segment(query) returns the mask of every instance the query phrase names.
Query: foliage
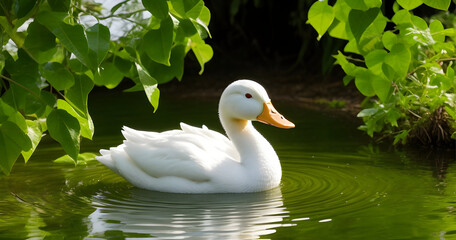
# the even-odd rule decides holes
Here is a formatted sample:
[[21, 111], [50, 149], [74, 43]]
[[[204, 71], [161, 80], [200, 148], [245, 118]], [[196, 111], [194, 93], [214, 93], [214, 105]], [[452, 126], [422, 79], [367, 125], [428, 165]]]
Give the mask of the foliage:
[[210, 35], [208, 28], [210, 13], [202, 0], [159, 0], [123, 1], [105, 10], [99, 4], [82, 0], [38, 0], [34, 1], [2, 0], [0, 4], [0, 22], [1, 38], [3, 49], [0, 53], [0, 156], [0, 171], [8, 175], [20, 154], [27, 162], [41, 140], [42, 135], [46, 132], [54, 139], [60, 143], [70, 158], [75, 162], [85, 159], [85, 155], [79, 158], [80, 142], [81, 137], [92, 139], [94, 132], [94, 126], [87, 107], [88, 95], [95, 86], [104, 86], [110, 89], [114, 88], [124, 79], [131, 79], [136, 85], [128, 91], [144, 90], [151, 104], [157, 109], [159, 101], [159, 90], [157, 86], [175, 78], [182, 80], [184, 59], [189, 51], [193, 52], [203, 71], [205, 63], [212, 58], [212, 48], [203, 41]]
[[[417, 139], [426, 144], [436, 144], [452, 142], [450, 136], [455, 137], [456, 122], [455, 67], [454, 68], [456, 39], [454, 14], [447, 12], [452, 0], [435, 0], [431, 1], [419, 0], [397, 0], [392, 7], [393, 16], [389, 18], [383, 13], [388, 10], [379, 0], [338, 0], [332, 6], [326, 0], [315, 2], [309, 10], [308, 21], [319, 34], [319, 38], [327, 32], [331, 37], [347, 40], [344, 50], [345, 54], [341, 52], [334, 56], [346, 74], [343, 82], [347, 84], [353, 80], [357, 88], [367, 99], [363, 104], [363, 110], [357, 115], [364, 120], [365, 125], [359, 127], [373, 137], [375, 133], [381, 133], [381, 138], [392, 136], [395, 143], [405, 143], [409, 139]], [[414, 15], [414, 9], [423, 4], [441, 11], [428, 19]]]

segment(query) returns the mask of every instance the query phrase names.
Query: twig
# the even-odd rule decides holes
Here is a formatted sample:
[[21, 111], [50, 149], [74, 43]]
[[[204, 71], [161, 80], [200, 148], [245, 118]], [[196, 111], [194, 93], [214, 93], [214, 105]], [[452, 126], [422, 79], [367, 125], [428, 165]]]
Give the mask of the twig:
[[407, 111], [409, 112], [416, 117], [420, 119], [422, 118], [422, 117], [410, 110]]
[[456, 61], [456, 58], [444, 58], [442, 59], [436, 59], [435, 61], [439, 62], [450, 61]]
[[349, 60], [356, 62], [359, 62], [364, 63], [365, 61], [361, 59], [353, 58], [349, 56], [346, 56], [346, 59]]

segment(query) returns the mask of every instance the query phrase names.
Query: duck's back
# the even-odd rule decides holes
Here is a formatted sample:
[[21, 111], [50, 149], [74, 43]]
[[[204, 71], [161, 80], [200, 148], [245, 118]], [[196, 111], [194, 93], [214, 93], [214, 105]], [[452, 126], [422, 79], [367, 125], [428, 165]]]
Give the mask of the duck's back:
[[240, 159], [239, 155], [230, 140], [223, 135], [214, 131], [210, 130], [206, 127], [198, 128], [181, 123], [181, 130], [173, 130], [160, 133], [154, 132], [138, 131], [125, 126], [122, 132], [126, 140], [120, 146], [106, 150], [101, 150], [102, 156], [97, 158], [98, 160], [137, 186], [157, 190], [151, 184], [159, 182], [164, 182], [165, 179], [172, 180], [187, 181], [197, 183], [201, 183], [210, 182], [214, 177], [214, 169], [221, 165], [226, 165], [227, 162], [238, 163]]

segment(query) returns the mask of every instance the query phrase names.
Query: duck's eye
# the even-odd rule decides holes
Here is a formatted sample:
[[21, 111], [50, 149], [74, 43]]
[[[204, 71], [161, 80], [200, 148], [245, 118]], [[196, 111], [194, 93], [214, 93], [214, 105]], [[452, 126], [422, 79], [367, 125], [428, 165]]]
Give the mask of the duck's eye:
[[250, 93], [246, 93], [245, 96], [247, 98], [252, 98], [252, 95]]

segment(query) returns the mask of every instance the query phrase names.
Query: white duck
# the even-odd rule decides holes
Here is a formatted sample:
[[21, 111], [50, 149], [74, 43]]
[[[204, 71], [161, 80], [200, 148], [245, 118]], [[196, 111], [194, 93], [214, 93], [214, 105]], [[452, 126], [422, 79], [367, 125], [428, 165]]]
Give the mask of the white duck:
[[275, 110], [264, 88], [259, 84], [250, 80], [238, 80], [229, 85], [224, 91], [219, 102], [219, 115], [221, 123], [229, 138], [217, 132], [210, 130], [206, 127], [198, 128], [181, 123], [181, 130], [173, 130], [160, 133], [154, 132], [138, 131], [124, 126], [122, 133], [126, 140], [120, 145], [109, 150], [100, 150], [102, 155], [96, 159], [137, 187], [164, 192], [189, 193], [256, 192], [277, 187], [280, 183], [282, 172], [278, 157], [270, 143], [254, 128], [251, 122], [255, 120], [282, 128], [293, 128], [294, 124], [286, 119]]

